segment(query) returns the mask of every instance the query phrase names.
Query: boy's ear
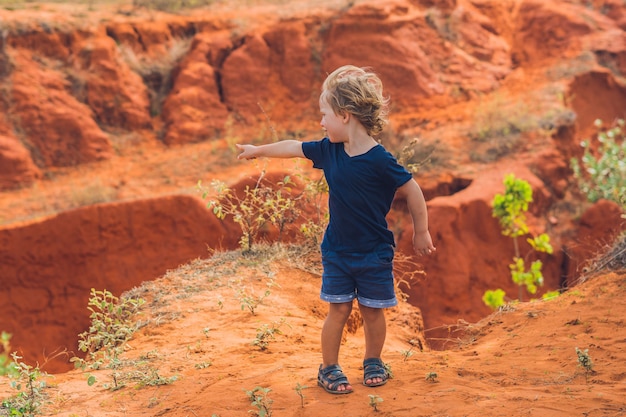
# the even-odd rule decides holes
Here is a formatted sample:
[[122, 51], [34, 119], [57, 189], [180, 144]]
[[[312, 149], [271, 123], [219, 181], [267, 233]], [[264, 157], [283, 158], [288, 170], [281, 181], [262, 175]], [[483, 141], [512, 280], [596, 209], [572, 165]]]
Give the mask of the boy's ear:
[[344, 123], [348, 123], [350, 121], [351, 113], [347, 112], [343, 112], [342, 116], [341, 114], [343, 124]]

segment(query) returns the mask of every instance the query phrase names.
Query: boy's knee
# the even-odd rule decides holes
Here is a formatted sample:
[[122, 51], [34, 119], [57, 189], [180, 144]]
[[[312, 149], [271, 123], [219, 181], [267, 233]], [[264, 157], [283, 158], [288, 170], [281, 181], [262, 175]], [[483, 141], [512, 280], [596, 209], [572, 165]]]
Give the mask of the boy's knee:
[[330, 303], [330, 305], [329, 310], [330, 314], [337, 315], [337, 316], [347, 318], [350, 314], [352, 310], [352, 304], [351, 302], [349, 303]]
[[384, 311], [382, 308], [378, 308], [370, 307], [360, 304], [359, 305], [359, 309], [361, 313], [361, 315], [365, 318], [373, 317], [377, 317], [381, 315], [384, 315]]

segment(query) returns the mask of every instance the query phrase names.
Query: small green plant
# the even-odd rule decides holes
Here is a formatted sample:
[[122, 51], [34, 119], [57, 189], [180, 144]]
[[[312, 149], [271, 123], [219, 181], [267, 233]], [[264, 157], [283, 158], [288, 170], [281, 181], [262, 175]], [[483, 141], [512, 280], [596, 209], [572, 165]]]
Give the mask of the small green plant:
[[301, 408], [304, 408], [304, 402], [305, 396], [303, 392], [303, 390], [309, 388], [309, 387], [305, 385], [303, 386], [299, 383], [297, 383], [294, 389], [301, 400]]
[[[543, 285], [542, 264], [541, 260], [534, 260], [528, 269], [526, 263], [527, 259], [521, 257], [518, 238], [525, 235], [529, 234], [529, 229], [526, 223], [526, 215], [529, 203], [533, 201], [531, 185], [526, 181], [516, 178], [514, 174], [509, 174], [504, 178], [505, 193], [494, 195], [492, 212], [493, 216], [499, 219], [503, 235], [512, 237], [514, 245], [514, 253], [513, 263], [509, 265], [513, 282], [519, 286], [518, 300], [522, 300], [524, 286], [530, 294], [535, 294], [538, 286]], [[553, 250], [549, 236], [544, 233], [538, 236], [527, 238], [526, 240], [534, 251], [551, 254]], [[483, 297], [485, 304], [494, 309], [500, 307], [504, 302], [504, 290], [488, 290]]]
[[203, 361], [205, 362], [198, 363], [194, 365], [195, 369], [202, 370], [200, 369], [205, 369], [211, 366], [212, 364], [212, 362], [208, 361]]
[[[107, 290], [98, 291], [92, 287], [88, 304], [88, 308], [90, 312], [91, 324], [88, 330], [80, 334], [78, 345], [80, 351], [86, 353], [86, 358], [75, 357], [71, 359], [76, 368], [84, 370], [88, 369], [95, 370], [104, 367], [112, 370], [112, 384], [104, 384], [105, 388], [115, 390], [122, 388], [124, 384], [120, 383], [120, 375], [117, 370], [123, 365], [119, 357], [123, 350], [123, 346], [131, 337], [137, 327], [131, 319], [146, 301], [140, 298], [130, 298], [124, 297], [120, 299]], [[96, 377], [88, 373], [87, 382], [90, 386], [96, 383]]]
[[[237, 291], [237, 297], [241, 305], [241, 311], [248, 309], [252, 315], [255, 315], [257, 307], [263, 303], [264, 299], [271, 295], [271, 292], [269, 288], [264, 291], [261, 295], [257, 295], [247, 292], [245, 288], [239, 288]], [[268, 284], [268, 287], [271, 287], [272, 283], [271, 280]]]
[[414, 348], [412, 347], [410, 348], [405, 350], [401, 350], [401, 354], [403, 355], [403, 361], [407, 361], [414, 353], [412, 349]]
[[501, 289], [494, 290], [487, 290], [483, 295], [482, 299], [485, 304], [493, 309], [496, 309], [504, 304], [505, 291]]
[[410, 348], [405, 350], [401, 350], [401, 354], [402, 354], [404, 358], [403, 361], [407, 361], [410, 357], [412, 357], [414, 353], [414, 349], [417, 347], [418, 349], [423, 350], [422, 342], [418, 339], [410, 339], [408, 343], [412, 346]]
[[33, 417], [38, 414], [45, 401], [45, 393], [43, 392], [46, 386], [46, 382], [40, 378], [48, 376], [46, 373], [41, 371], [38, 366], [31, 366], [21, 361], [22, 357], [18, 356], [15, 351], [11, 355], [15, 369], [8, 374], [11, 380], [10, 386], [19, 392], [12, 397], [2, 401], [2, 407], [8, 410], [8, 416], [15, 417]]
[[594, 202], [600, 199], [606, 199], [619, 204], [626, 216], [626, 123], [624, 119], [618, 119], [612, 127], [603, 130], [603, 122], [599, 119], [595, 121], [595, 126], [598, 130], [597, 138], [598, 146], [594, 149], [590, 140], [585, 140], [580, 144], [584, 149], [584, 153], [580, 159], [572, 158], [570, 164], [580, 189], [587, 197], [589, 201]]
[[84, 332], [79, 335], [79, 349], [83, 352], [87, 353], [91, 355], [105, 348], [109, 349], [117, 347], [128, 341], [136, 329], [136, 325], [131, 320], [132, 316], [139, 311], [145, 300], [138, 298], [124, 298], [120, 299], [107, 290], [98, 291], [92, 287], [88, 304], [88, 309], [90, 312], [91, 324], [88, 331]]
[[575, 349], [577, 356], [578, 363], [585, 371], [585, 376], [588, 383], [588, 375], [593, 372], [593, 363], [588, 353], [588, 348], [583, 351], [576, 347]]
[[274, 322], [270, 325], [264, 323], [261, 327], [257, 328], [257, 332], [256, 337], [251, 344], [258, 347], [262, 352], [268, 348], [270, 341], [275, 340], [275, 334], [282, 334], [280, 327], [285, 323], [285, 319], [283, 318], [278, 322]]
[[153, 367], [148, 367], [147, 369], [139, 371], [137, 375], [133, 375], [134, 378], [138, 380], [138, 387], [147, 386], [156, 386], [167, 385], [171, 384], [179, 378], [176, 375], [168, 377], [164, 377], [159, 374], [159, 370]]
[[269, 220], [278, 230], [278, 241], [281, 242], [285, 230], [288, 225], [294, 223], [299, 216], [301, 212], [297, 205], [298, 199], [287, 197], [284, 196], [292, 191], [288, 188], [282, 189], [293, 184], [289, 176], [286, 176], [283, 181], [278, 184], [280, 188], [272, 193], [270, 198], [267, 202], [269, 209]]
[[[253, 187], [245, 186], [242, 196], [221, 181], [215, 180], [210, 184], [217, 195], [216, 199], [211, 199], [207, 205], [216, 217], [222, 220], [228, 216], [232, 216], [233, 221], [240, 226], [242, 233], [239, 243], [244, 252], [251, 252], [255, 241], [260, 231], [268, 222], [278, 228], [280, 238], [287, 224], [293, 223], [299, 215], [300, 211], [296, 206], [296, 202], [301, 196], [294, 198], [284, 196], [290, 194], [293, 183], [288, 175], [274, 187], [262, 184], [264, 176], [264, 171], [258, 179]], [[199, 180], [198, 187], [202, 192], [202, 196], [205, 200], [210, 192], [203, 187]]]
[[2, 351], [0, 354], [0, 376], [11, 375], [16, 375], [18, 370], [17, 365], [10, 358], [10, 350], [11, 352], [10, 340], [12, 336], [11, 334], [4, 331], [2, 331], [0, 335], [0, 344], [2, 347]]
[[383, 400], [380, 396], [371, 394], [369, 396], [368, 394], [369, 400], [369, 404], [373, 409], [376, 412], [378, 412], [378, 406]]
[[433, 371], [426, 373], [425, 380], [428, 382], [435, 383], [437, 382], [438, 374], [435, 372], [431, 372]]
[[250, 413], [255, 413], [257, 417], [271, 417], [272, 413], [271, 406], [273, 402], [268, 396], [268, 395], [271, 390], [270, 388], [265, 388], [258, 386], [251, 390], [245, 392], [251, 402], [252, 406], [256, 407], [256, 410], [250, 410]]
[[545, 300], [550, 300], [558, 297], [562, 294], [561, 293], [559, 290], [555, 290], [553, 291], [549, 291], [544, 294], [543, 293], [542, 299]]

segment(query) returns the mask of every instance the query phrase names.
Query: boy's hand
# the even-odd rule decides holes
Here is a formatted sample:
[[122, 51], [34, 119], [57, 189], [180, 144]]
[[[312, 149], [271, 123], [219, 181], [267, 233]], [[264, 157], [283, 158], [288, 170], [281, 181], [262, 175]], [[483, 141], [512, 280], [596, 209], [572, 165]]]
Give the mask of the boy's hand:
[[239, 159], [253, 159], [257, 157], [254, 155], [256, 148], [256, 146], [247, 144], [242, 145], [238, 144], [234, 145], [241, 151], [239, 155], [236, 157]]
[[432, 242], [431, 234], [427, 231], [422, 232], [414, 233], [413, 238], [413, 244], [414, 250], [417, 255], [428, 255], [434, 253], [436, 250]]

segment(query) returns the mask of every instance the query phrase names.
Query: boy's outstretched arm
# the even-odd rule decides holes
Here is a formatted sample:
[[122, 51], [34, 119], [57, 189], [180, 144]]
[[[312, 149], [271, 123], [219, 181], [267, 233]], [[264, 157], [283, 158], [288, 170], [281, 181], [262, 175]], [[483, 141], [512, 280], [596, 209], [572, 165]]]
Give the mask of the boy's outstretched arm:
[[239, 144], [235, 145], [241, 151], [237, 159], [251, 159], [259, 157], [288, 158], [292, 158], [296, 157], [305, 158], [304, 154], [302, 150], [302, 142], [295, 140], [285, 140], [277, 142], [263, 145]]
[[422, 191], [415, 180], [411, 179], [397, 190], [397, 194], [406, 200], [409, 211], [413, 221], [414, 232], [413, 239], [413, 247], [416, 254], [421, 255], [427, 255], [437, 250], [433, 244], [431, 236], [428, 229], [428, 217], [426, 203]]

